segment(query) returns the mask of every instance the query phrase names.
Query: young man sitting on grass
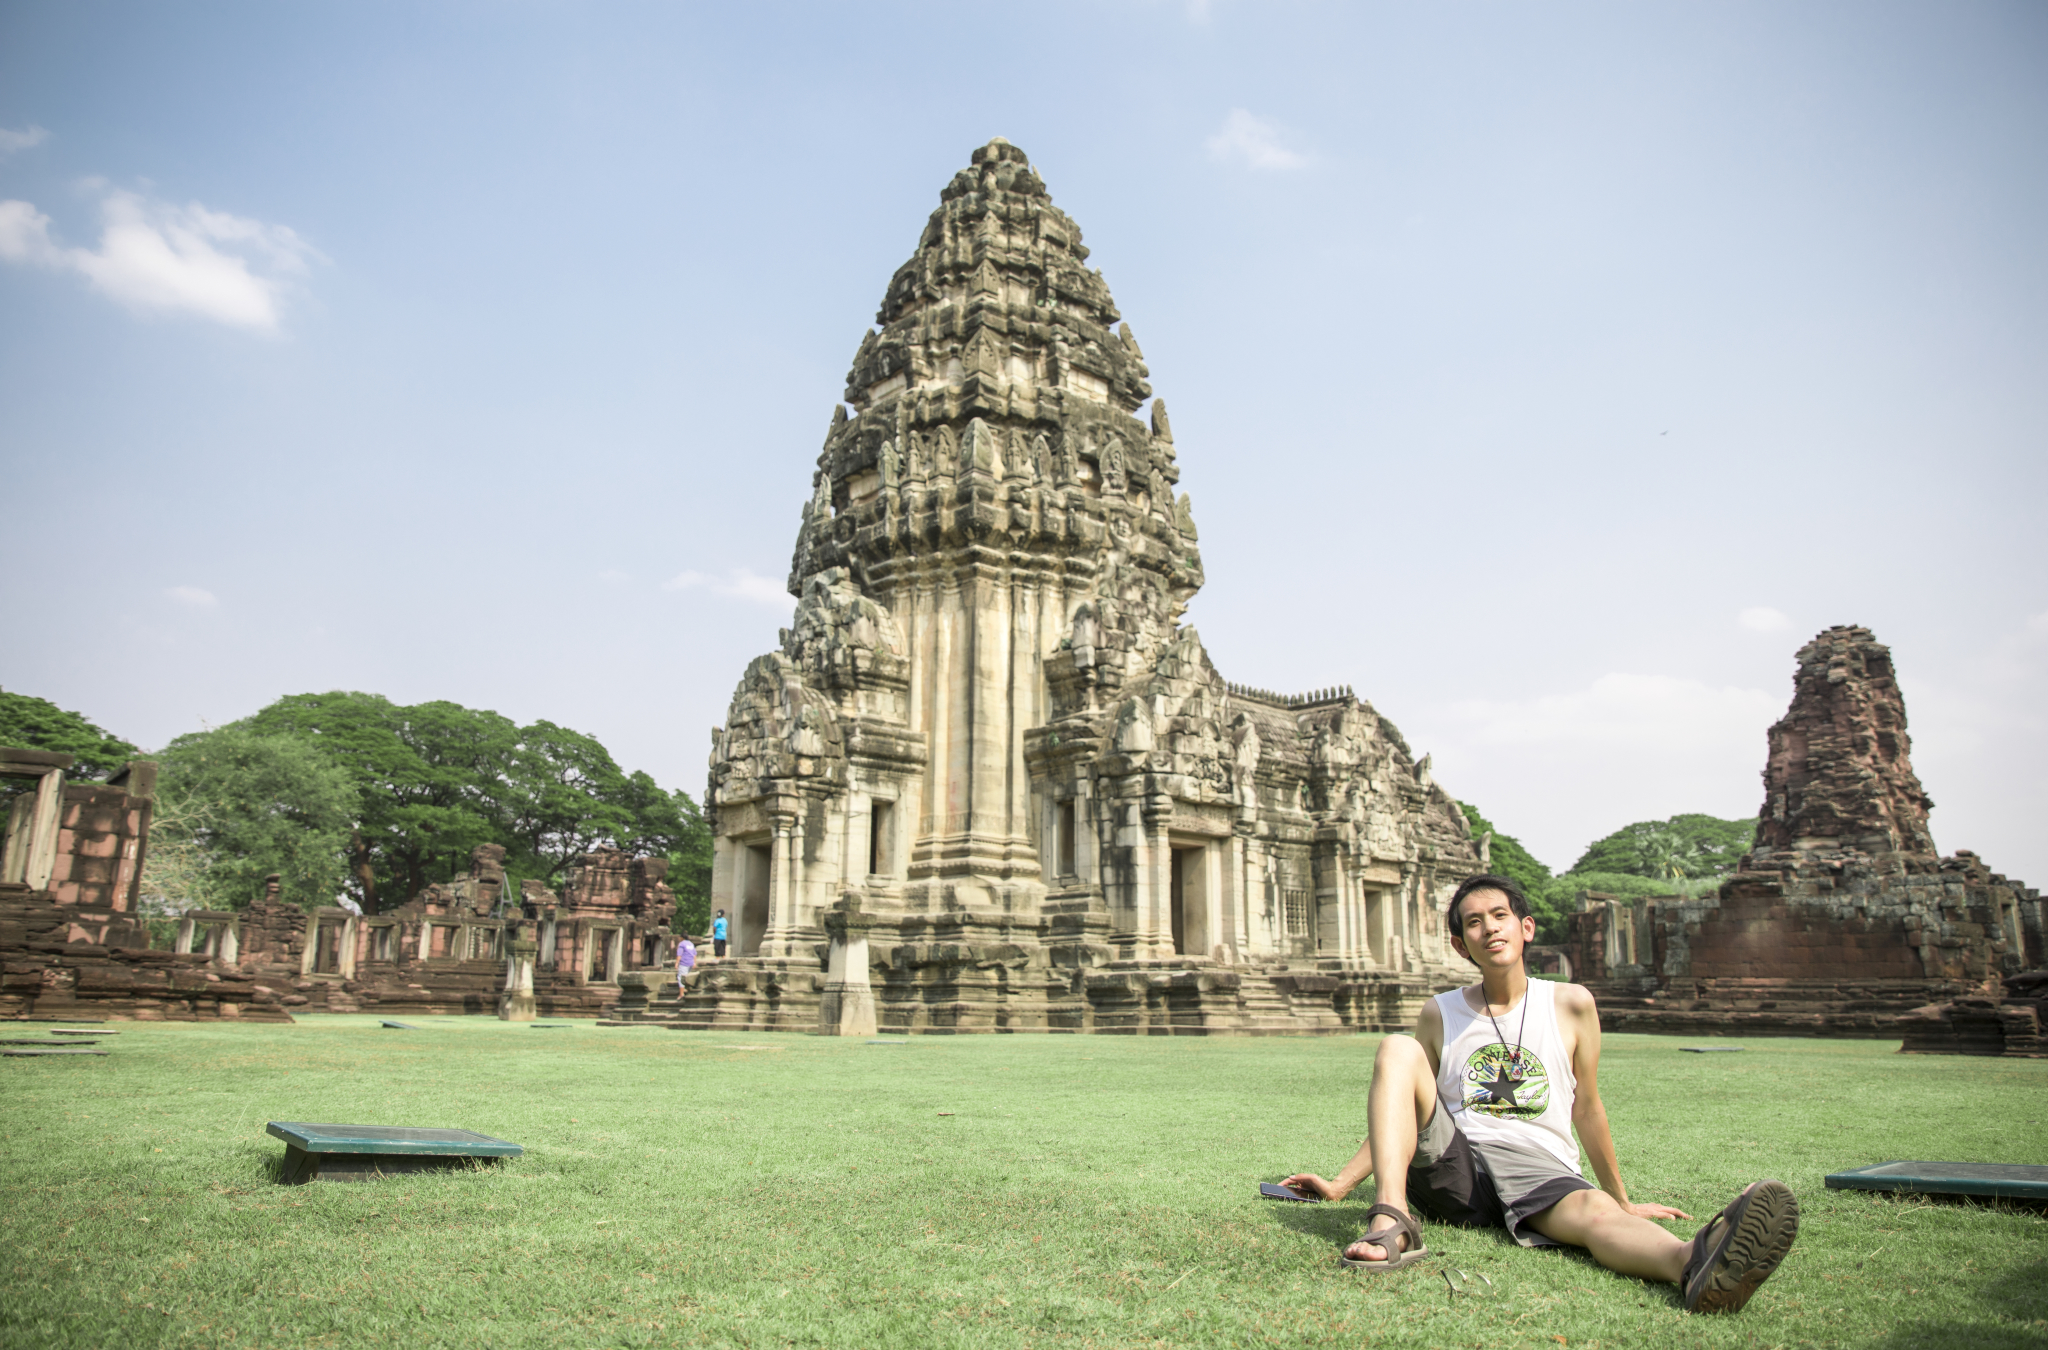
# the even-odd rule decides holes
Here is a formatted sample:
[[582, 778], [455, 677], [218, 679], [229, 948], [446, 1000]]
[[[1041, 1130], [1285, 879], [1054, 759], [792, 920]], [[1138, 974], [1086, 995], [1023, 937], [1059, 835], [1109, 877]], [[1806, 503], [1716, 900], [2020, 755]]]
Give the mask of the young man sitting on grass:
[[[1424, 1006], [1414, 1035], [1389, 1035], [1377, 1051], [1369, 1097], [1369, 1139], [1334, 1181], [1299, 1173], [1284, 1183], [1302, 1193], [1340, 1200], [1367, 1177], [1377, 1177], [1377, 1201], [1367, 1212], [1368, 1232], [1344, 1251], [1344, 1264], [1373, 1272], [1401, 1269], [1428, 1254], [1410, 1204], [1442, 1222], [1503, 1227], [1523, 1246], [1578, 1245], [1616, 1273], [1680, 1284], [1688, 1311], [1739, 1310], [1784, 1257], [1797, 1233], [1798, 1206], [1789, 1189], [1773, 1179], [1754, 1182], [1688, 1242], [1649, 1221], [1692, 1217], [1667, 1205], [1629, 1202], [1597, 1084], [1601, 1032], [1593, 997], [1580, 986], [1528, 979], [1523, 955], [1536, 930], [1526, 899], [1512, 879], [1482, 875], [1465, 880], [1450, 901], [1447, 918], [1455, 948], [1480, 968], [1481, 983], [1437, 996]], [[1601, 1185], [1588, 1183], [1577, 1168], [1581, 1140]]]

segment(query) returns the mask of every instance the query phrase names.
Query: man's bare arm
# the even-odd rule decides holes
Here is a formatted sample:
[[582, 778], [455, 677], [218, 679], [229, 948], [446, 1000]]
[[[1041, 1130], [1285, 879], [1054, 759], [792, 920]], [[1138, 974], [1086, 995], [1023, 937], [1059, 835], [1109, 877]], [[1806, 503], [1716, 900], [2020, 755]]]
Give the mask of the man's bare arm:
[[1557, 1005], [1563, 1030], [1572, 1043], [1573, 1073], [1577, 1081], [1572, 1121], [1602, 1189], [1630, 1212], [1651, 1219], [1691, 1218], [1680, 1210], [1656, 1203], [1631, 1204], [1621, 1175], [1607, 1115], [1598, 1090], [1597, 1076], [1601, 1035], [1595, 1001], [1585, 988], [1565, 983], [1557, 988]]
[[1332, 1179], [1325, 1179], [1315, 1174], [1297, 1174], [1287, 1177], [1281, 1184], [1301, 1193], [1319, 1195], [1325, 1200], [1334, 1201], [1343, 1199], [1361, 1183], [1372, 1175], [1371, 1142], [1369, 1138], [1363, 1140], [1353, 1159]]

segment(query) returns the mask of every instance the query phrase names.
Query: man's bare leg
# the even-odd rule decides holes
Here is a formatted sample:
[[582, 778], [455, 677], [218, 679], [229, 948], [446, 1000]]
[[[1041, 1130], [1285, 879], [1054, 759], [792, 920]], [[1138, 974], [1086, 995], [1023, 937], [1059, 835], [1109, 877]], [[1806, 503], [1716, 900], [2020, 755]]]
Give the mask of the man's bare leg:
[[1603, 1190], [1578, 1191], [1531, 1219], [1531, 1226], [1555, 1241], [1585, 1247], [1602, 1266], [1625, 1275], [1674, 1283], [1680, 1281], [1691, 1245], [1689, 1240], [1676, 1237], [1650, 1220], [1631, 1214]]
[[[1417, 1147], [1420, 1128], [1427, 1123], [1436, 1107], [1435, 1077], [1421, 1043], [1408, 1035], [1389, 1035], [1377, 1050], [1368, 1104], [1369, 1135], [1377, 1202], [1410, 1212], [1406, 1192], [1406, 1174]], [[1352, 1244], [1343, 1254], [1354, 1260], [1381, 1261], [1399, 1253], [1398, 1239], [1392, 1252], [1371, 1237], [1397, 1227], [1393, 1220], [1376, 1215], [1367, 1237]]]

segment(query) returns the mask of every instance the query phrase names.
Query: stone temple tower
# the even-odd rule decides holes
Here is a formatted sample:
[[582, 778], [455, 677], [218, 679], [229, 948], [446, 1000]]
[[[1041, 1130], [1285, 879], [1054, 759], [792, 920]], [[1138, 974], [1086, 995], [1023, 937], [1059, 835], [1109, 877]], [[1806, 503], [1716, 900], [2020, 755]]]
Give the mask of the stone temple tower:
[[676, 1015], [696, 1024], [862, 1029], [869, 1019], [900, 1029], [1322, 1030], [1400, 1022], [1417, 998], [1451, 979], [1438, 899], [1481, 863], [1461, 813], [1384, 719], [1344, 689], [1288, 697], [1226, 685], [1181, 613], [1204, 580], [1195, 524], [1164, 405], [1153, 398], [1142, 354], [1080, 238], [1020, 149], [996, 138], [951, 180], [856, 354], [802, 510], [789, 584], [800, 605], [777, 650], [749, 665], [713, 746], [708, 802], [716, 841], [712, 902], [733, 919], [734, 960], [709, 966]]

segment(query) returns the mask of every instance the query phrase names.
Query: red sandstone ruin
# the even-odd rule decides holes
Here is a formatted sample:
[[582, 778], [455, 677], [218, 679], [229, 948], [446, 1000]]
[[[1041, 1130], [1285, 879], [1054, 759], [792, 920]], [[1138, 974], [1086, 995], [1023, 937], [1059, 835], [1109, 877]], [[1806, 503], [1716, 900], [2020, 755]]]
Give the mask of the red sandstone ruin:
[[474, 849], [469, 872], [448, 885], [431, 885], [398, 909], [366, 917], [338, 907], [307, 911], [280, 901], [275, 881], [245, 910], [187, 912], [171, 951], [152, 950], [137, 906], [154, 800], [155, 764], [137, 760], [106, 784], [65, 782], [70, 756], [0, 747], [0, 777], [34, 780], [10, 809], [0, 867], [0, 1018], [290, 1021], [290, 1010], [406, 1014], [488, 1012], [514, 1019], [638, 1011], [673, 959], [674, 895], [665, 882], [667, 862], [600, 849], [573, 862], [559, 898], [535, 881], [508, 897], [501, 845]]
[[1988, 1053], [2043, 1054], [2038, 1005], [2007, 994], [2002, 982], [2042, 963], [2042, 905], [2039, 893], [1992, 872], [1969, 850], [1938, 857], [1928, 826], [1929, 800], [1912, 768], [1906, 713], [1888, 649], [1861, 626], [1827, 629], [1800, 650], [1792, 706], [1770, 732], [1764, 800], [1753, 850], [1715, 895], [1630, 902], [1592, 896], [1572, 919], [1569, 953], [1576, 977], [1597, 992], [1609, 1030], [1906, 1036], [1908, 1050], [1971, 1049]]

